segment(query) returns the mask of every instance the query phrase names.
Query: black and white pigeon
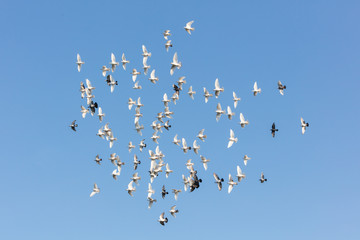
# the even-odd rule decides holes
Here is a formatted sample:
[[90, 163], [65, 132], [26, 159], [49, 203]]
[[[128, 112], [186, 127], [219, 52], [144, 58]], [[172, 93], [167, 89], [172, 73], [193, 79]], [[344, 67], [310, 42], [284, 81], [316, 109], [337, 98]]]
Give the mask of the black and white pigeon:
[[168, 129], [171, 128], [171, 125], [169, 125], [169, 120], [165, 122], [164, 127], [166, 130], [170, 130]]
[[268, 180], [264, 177], [263, 171], [261, 174], [261, 178], [258, 180], [262, 183], [263, 183]]
[[178, 96], [180, 92], [180, 88], [175, 84], [173, 84], [173, 89], [177, 94]]
[[221, 191], [222, 187], [222, 182], [224, 182], [224, 180], [222, 177], [221, 180], [215, 172], [213, 175], [215, 179], [215, 182], [218, 186], [219, 191]]
[[140, 152], [142, 152], [143, 148], [147, 148], [145, 147], [147, 146], [144, 141], [146, 140], [144, 139], [142, 140], [141, 141], [139, 145]]
[[97, 107], [98, 109], [98, 105], [97, 102], [95, 102], [91, 101], [89, 105], [89, 107], [91, 111], [91, 115], [94, 115], [96, 110]]
[[94, 161], [99, 165], [101, 165], [102, 158], [99, 157], [99, 155], [97, 155]]
[[270, 130], [273, 138], [274, 136], [275, 138], [275, 132], [279, 130], [277, 128], [276, 130], [275, 123], [274, 124], [273, 122], [272, 127]]
[[78, 127], [78, 124], [76, 124], [76, 120], [74, 120], [69, 127], [74, 131], [76, 131], [76, 127]]
[[162, 188], [162, 192], [161, 192], [163, 200], [165, 197], [167, 193], [168, 195], [168, 193], [165, 188], [165, 185], [163, 185]]
[[284, 95], [284, 89], [286, 89], [286, 85], [283, 85], [279, 80], [278, 83], [278, 89], [281, 95]]

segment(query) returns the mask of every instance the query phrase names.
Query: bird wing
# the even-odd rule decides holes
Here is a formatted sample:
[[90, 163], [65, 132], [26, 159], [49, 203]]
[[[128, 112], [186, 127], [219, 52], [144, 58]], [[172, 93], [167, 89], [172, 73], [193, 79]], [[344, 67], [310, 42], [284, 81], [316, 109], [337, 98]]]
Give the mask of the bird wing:
[[126, 61], [125, 54], [123, 52], [122, 56], [122, 60], [125, 61]]
[[216, 173], [213, 173], [213, 175], [216, 181], [220, 181], [220, 179]]
[[230, 148], [233, 144], [234, 142], [230, 140], [228, 143], [227, 149], [228, 148]]
[[145, 45], [142, 45], [142, 47], [143, 53], [147, 53], [147, 49], [146, 49]]
[[114, 64], [116, 61], [116, 59], [114, 54], [112, 52], [111, 55], [111, 60]]
[[230, 137], [233, 138], [235, 137], [234, 132], [231, 128], [230, 130]]
[[278, 87], [282, 87], [282, 85], [281, 81], [278, 81]]
[[155, 77], [155, 69], [153, 69], [150, 75], [150, 78], [154, 79]]
[[217, 105], [217, 110], [221, 111], [222, 109], [221, 108], [221, 104], [219, 102]]
[[183, 137], [182, 139], [182, 143], [183, 147], [187, 148], [185, 147], [187, 147], [186, 141]]
[[228, 190], [229, 195], [230, 194], [233, 188], [233, 185], [229, 185]]
[[77, 54], [77, 61], [80, 62], [81, 62], [81, 58], [79, 54]]
[[256, 81], [254, 84], [254, 90], [257, 91], [258, 90], [257, 83]]
[[218, 77], [215, 81], [215, 89], [219, 89], [220, 87]]
[[178, 62], [178, 58], [177, 53], [176, 51], [173, 57], [173, 62], [176, 63]]
[[240, 167], [238, 165], [237, 168], [237, 175], [241, 175], [242, 173], [242, 171]]
[[191, 24], [192, 25], [194, 21], [191, 21], [187, 23], [186, 26], [187, 28], [191, 28]]
[[240, 113], [240, 120], [241, 122], [245, 122], [245, 121], [244, 117], [242, 113]]

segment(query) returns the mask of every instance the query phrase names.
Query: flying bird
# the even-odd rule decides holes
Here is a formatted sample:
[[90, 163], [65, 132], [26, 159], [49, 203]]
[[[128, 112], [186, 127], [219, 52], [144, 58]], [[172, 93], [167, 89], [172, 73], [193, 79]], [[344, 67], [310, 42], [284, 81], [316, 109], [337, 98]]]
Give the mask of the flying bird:
[[76, 131], [76, 127], [78, 127], [78, 124], [76, 124], [76, 120], [74, 120], [69, 127], [74, 131]]
[[176, 51], [173, 57], [173, 61], [171, 63], [170, 75], [173, 75], [175, 68], [180, 69], [182, 67], [182, 63], [178, 61], [178, 56]]
[[163, 34], [165, 39], [168, 40], [168, 36], [171, 36], [170, 30], [165, 30]]
[[275, 123], [274, 124], [273, 122], [272, 127], [270, 130], [273, 138], [274, 136], [275, 138], [275, 132], [279, 130], [277, 128], [276, 130]]
[[178, 195], [181, 191], [181, 189], [172, 189], [173, 194], [174, 192], [174, 197], [176, 201], [178, 199]]
[[161, 192], [163, 200], [165, 197], [168, 193], [165, 188], [165, 185], [163, 185], [162, 188], [162, 192]]
[[213, 96], [213, 94], [210, 94], [206, 88], [205, 87], [203, 88], [204, 90], [205, 103], [207, 103], [209, 98]]
[[306, 123], [301, 116], [301, 122], [302, 134], [304, 134], [306, 130], [307, 127], [309, 127], [309, 123]]
[[190, 97], [194, 100], [194, 96], [192, 95], [196, 94], [196, 91], [193, 91], [192, 86], [190, 86], [189, 89], [188, 93]]
[[207, 164], [209, 161], [210, 163], [210, 159], [206, 159], [204, 156], [200, 155], [201, 161], [203, 164], [203, 166], [205, 170], [206, 171], [208, 167]]
[[189, 152], [187, 151], [192, 149], [191, 148], [190, 145], [188, 148], [185, 138], [182, 138], [182, 146], [183, 144], [182, 149], [184, 152], [185, 153]]
[[242, 113], [240, 113], [240, 122], [239, 123], [243, 129], [247, 124], [248, 126], [249, 122], [247, 119], [246, 121]]
[[169, 47], [173, 47], [172, 43], [171, 45], [171, 40], [168, 40], [165, 44], [166, 51], [168, 52]]
[[141, 164], [141, 161], [139, 161], [137, 156], [138, 155], [134, 154], [134, 162], [133, 160], [134, 166], [134, 170], [137, 170], [138, 165]]
[[158, 77], [155, 77], [155, 69], [153, 69], [150, 75], [150, 76], [149, 80], [154, 84], [159, 80]]
[[133, 82], [135, 82], [137, 78], [137, 74], [138, 75], [142, 74], [139, 72], [134, 68], [131, 73]]
[[265, 179], [263, 171], [261, 174], [261, 178], [258, 180], [262, 183], [263, 183], [268, 180], [266, 179]]
[[166, 222], [167, 223], [168, 222], [168, 218], [165, 218], [164, 215], [166, 213], [163, 212], [160, 216], [158, 220], [159, 223], [164, 226]]
[[220, 179], [216, 173], [213, 173], [214, 178], [215, 180], [215, 182], [217, 185], [220, 192], [222, 188], [222, 182], [224, 182], [224, 179], [222, 178]]
[[215, 94], [215, 97], [218, 98], [219, 94], [224, 91], [224, 88], [220, 87], [219, 81], [218, 78], [215, 80], [215, 86], [214, 90]]
[[92, 197], [96, 194], [100, 192], [100, 190], [97, 185], [96, 183], [95, 183], [92, 191], [90, 195], [90, 197]]
[[116, 62], [116, 59], [114, 54], [112, 52], [111, 55], [111, 62], [110, 63], [112, 72], [114, 72], [117, 65], [118, 67], [119, 63], [120, 62]]
[[99, 155], [97, 155], [94, 161], [99, 165], [101, 165], [102, 158], [99, 157]]
[[105, 117], [105, 113], [102, 112], [102, 108], [100, 106], [98, 109], [98, 116], [101, 123], [103, 121], [103, 117]]
[[85, 118], [87, 113], [89, 113], [89, 109], [87, 109], [83, 106], [81, 106], [82, 119], [83, 118]]
[[238, 183], [233, 181], [231, 174], [229, 174], [229, 180], [228, 184], [229, 184], [228, 191], [229, 195], [233, 189], [234, 185], [238, 185]]
[[231, 106], [227, 106], [227, 115], [229, 120], [230, 120], [233, 118], [231, 117], [235, 115], [234, 111], [233, 113], [230, 107]]
[[239, 139], [235, 137], [234, 132], [231, 128], [230, 130], [230, 136], [227, 148], [229, 148], [233, 145], [234, 141], [236, 144], [238, 140]]
[[125, 71], [126, 69], [126, 64], [131, 62], [127, 60], [126, 61], [125, 55], [123, 52], [122, 57], [122, 62], [121, 60], [123, 68]]
[[260, 93], [261, 93], [261, 88], [258, 88], [257, 83], [257, 82], [254, 83], [253, 92], [254, 97], [255, 96]]
[[233, 94], [234, 108], [236, 108], [237, 107], [238, 101], [242, 100], [241, 99], [240, 97], [239, 99], [234, 91]]
[[198, 146], [195, 139], [194, 141], [193, 144], [193, 149], [195, 154], [198, 154], [198, 152], [200, 148], [199, 144]]
[[218, 122], [219, 121], [222, 114], [225, 114], [225, 110], [222, 110], [220, 103], [217, 104], [216, 115], [216, 121]]
[[246, 155], [245, 154], [243, 158], [245, 167], [247, 165], [247, 161], [251, 159], [251, 158]]
[[179, 211], [175, 209], [176, 207], [176, 205], [174, 205], [174, 207], [173, 205], [169, 211], [170, 213], [173, 217], [177, 217], [176, 216], [175, 214], [179, 212]]
[[144, 74], [147, 75], [148, 70], [151, 66], [147, 64], [147, 57], [144, 57], [143, 60], [143, 64]]
[[103, 68], [99, 69], [102, 71], [102, 75], [105, 77], [107, 72], [111, 70], [108, 68], [104, 65], [104, 66], [101, 67]]
[[81, 68], [82, 64], [86, 63], [82, 61], [80, 56], [81, 55], [77, 54], [77, 63], [76, 61], [78, 72], [82, 71], [81, 70]]
[[157, 201], [157, 200], [150, 197], [147, 198], [149, 202], [148, 207], [150, 209], [155, 201], [156, 203]]
[[278, 89], [281, 95], [284, 95], [284, 90], [286, 89], [286, 85], [282, 85], [282, 84], [279, 80], [278, 82]]
[[173, 170], [171, 170], [168, 163], [166, 165], [166, 169], [165, 174], [166, 172], [166, 178], [168, 178], [169, 174], [173, 172]]
[[134, 196], [132, 194], [135, 190], [136, 192], [136, 188], [137, 187], [133, 186], [133, 181], [132, 181], [128, 184], [128, 188], [126, 190], [130, 196]]
[[129, 154], [134, 147], [135, 149], [135, 147], [132, 143], [132, 142], [131, 140], [128, 144], [128, 148], [129, 152]]
[[240, 181], [246, 177], [247, 176], [243, 173], [242, 172], [242, 171], [240, 167], [238, 165], [237, 167], [237, 173], [236, 177], [238, 178], [238, 182], [242, 182]]
[[194, 31], [196, 29], [191, 26], [192, 25], [194, 21], [189, 21], [191, 22], [188, 22], [184, 28], [191, 36], [191, 31]]
[[204, 133], [205, 129], [202, 129], [198, 134], [197, 136], [200, 140], [204, 142], [207, 137], [207, 135], [204, 135]]

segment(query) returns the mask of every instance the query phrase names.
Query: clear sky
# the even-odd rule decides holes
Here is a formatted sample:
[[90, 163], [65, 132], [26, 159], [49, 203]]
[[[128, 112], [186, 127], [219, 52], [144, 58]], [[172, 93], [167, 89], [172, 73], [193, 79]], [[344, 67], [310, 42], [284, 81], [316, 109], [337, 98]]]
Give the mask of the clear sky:
[[[0, 239], [206, 239], [360, 239], [359, 176], [359, 76], [360, 62], [359, 1], [285, 1], [1, 1], [0, 16], [0, 81], [2, 114], [1, 154]], [[191, 84], [196, 93], [194, 101], [183, 92], [177, 105], [170, 104], [170, 109], [175, 112], [171, 130], [160, 135], [160, 147], [174, 172], [167, 180], [162, 173], [154, 182], [156, 203], [148, 211], [146, 197], [149, 163], [147, 150], [157, 147], [149, 138], [153, 131], [149, 126], [163, 107], [161, 100], [164, 93], [172, 94], [171, 85], [181, 76], [186, 76], [185, 91]], [[171, 193], [163, 201], [160, 194], [162, 183], [168, 188], [182, 188], [181, 175], [187, 173], [185, 163], [191, 157], [204, 183], [194, 192], [181, 192], [176, 203]], [[106, 115], [103, 123], [94, 117], [81, 118], [80, 107], [86, 103], [80, 98], [79, 83], [87, 78], [95, 85], [94, 96]], [[133, 129], [133, 111], [127, 110], [127, 99], [140, 97], [145, 105], [142, 109], [147, 149], [141, 154], [138, 148], [129, 155], [126, 144], [131, 140], [136, 146], [142, 138]], [[204, 172], [199, 156], [192, 153], [185, 154], [170, 141], [176, 133], [191, 143], [203, 127], [208, 137], [205, 143], [199, 141], [201, 154], [211, 159], [208, 170]], [[153, 86], [143, 74], [139, 77], [143, 90], [133, 90], [130, 69], [142, 67], [141, 47], [144, 43], [152, 55], [148, 62], [161, 80]], [[122, 52], [131, 61], [126, 71], [119, 67], [112, 75], [119, 83], [112, 95], [101, 74], [100, 67], [109, 64], [112, 51], [120, 61]], [[212, 177], [213, 171], [226, 178], [229, 173], [236, 175], [236, 165], [241, 166], [247, 177], [228, 195], [225, 188], [219, 193]], [[222, 116], [218, 124], [215, 119], [216, 104], [232, 106], [232, 90], [242, 98], [232, 122]], [[137, 154], [142, 162], [138, 171], [142, 178], [133, 198], [125, 190], [132, 174], [133, 153]], [[94, 135], [108, 121], [118, 140], [110, 150], [108, 143]], [[225, 89], [218, 99], [213, 98], [205, 105], [201, 88], [213, 89], [216, 77]], [[115, 151], [126, 164], [116, 182], [110, 177], [114, 167], [107, 158]], [[166, 53], [162, 33], [170, 28], [174, 47]], [[170, 63], [176, 51], [183, 66], [170, 77]], [[230, 127], [240, 140], [231, 149], [226, 148]], [[170, 220], [164, 228], [156, 221], [163, 210]], [[238, 123], [240, 111], [251, 123], [243, 130]], [[85, 64], [79, 74], [74, 63], [79, 52]], [[311, 124], [305, 135], [301, 134], [300, 116]], [[89, 199], [94, 181], [101, 187], [101, 193]], [[183, 28], [192, 19], [195, 30], [190, 37]], [[254, 98], [251, 91], [256, 80], [263, 93]], [[276, 88], [279, 79], [288, 87], [282, 97]], [[175, 203], [180, 212], [175, 220], [168, 211]], [[271, 137], [269, 129], [274, 121], [279, 130], [275, 138]], [[79, 122], [78, 132], [73, 132], [68, 126], [75, 118]], [[252, 157], [245, 168], [241, 159], [245, 153]], [[100, 167], [93, 160], [98, 153], [104, 160]], [[258, 180], [262, 171], [269, 180], [261, 185]]]

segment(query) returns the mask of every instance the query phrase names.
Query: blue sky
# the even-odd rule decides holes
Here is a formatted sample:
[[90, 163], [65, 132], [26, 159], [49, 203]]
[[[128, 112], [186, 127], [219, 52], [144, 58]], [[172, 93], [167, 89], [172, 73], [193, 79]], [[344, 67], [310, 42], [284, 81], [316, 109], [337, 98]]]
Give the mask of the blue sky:
[[[125, 2], [115, 1], [51, 1], [2, 1], [0, 12], [1, 37], [0, 42], [0, 79], [2, 111], [1, 163], [0, 234], [1, 239], [138, 239], [143, 238], [174, 239], [195, 238], [298, 239], [359, 239], [359, 144], [359, 51], [359, 1], [322, 1], [129, 1]], [[153, 131], [149, 126], [163, 107], [161, 100], [164, 93], [172, 94], [171, 85], [181, 76], [187, 76], [186, 91], [191, 84], [197, 93], [194, 101], [182, 92], [178, 104], [169, 108], [175, 112], [171, 130], [161, 134], [160, 147], [174, 172], [167, 180], [162, 174], [154, 182], [156, 202], [151, 210], [147, 209], [146, 193], [149, 163], [147, 151], [157, 146], [148, 140], [147, 150], [142, 154], [137, 150], [129, 154], [126, 146], [130, 140], [137, 144], [142, 139], [133, 129], [133, 111], [127, 111], [127, 99], [142, 96], [144, 137], [149, 138]], [[180, 193], [177, 203], [170, 194], [164, 201], [160, 195], [162, 183], [169, 189], [182, 187], [181, 174], [187, 173], [185, 163], [191, 157], [204, 183], [193, 193]], [[94, 117], [81, 118], [80, 108], [85, 102], [80, 97], [79, 86], [87, 77], [95, 87], [95, 99], [107, 114], [102, 124]], [[200, 153], [211, 159], [207, 172], [202, 168], [199, 157], [192, 152], [185, 155], [170, 141], [176, 133], [192, 142], [203, 127], [208, 137], [205, 143], [200, 142]], [[153, 56], [148, 61], [161, 80], [153, 86], [143, 74], [139, 77], [143, 90], [133, 90], [130, 69], [142, 67], [141, 47], [144, 43]], [[99, 69], [110, 62], [111, 51], [120, 59], [123, 51], [131, 62], [126, 72], [119, 68], [112, 74], [119, 83], [112, 95]], [[230, 173], [235, 176], [238, 164], [246, 174], [246, 179], [237, 186], [230, 195], [225, 191], [218, 192], [212, 176], [213, 171], [225, 178]], [[131, 175], [133, 153], [137, 153], [142, 163], [138, 168], [142, 179], [133, 199], [125, 191]], [[223, 116], [218, 124], [215, 120], [215, 109], [218, 102], [224, 107], [232, 104], [232, 90], [242, 98], [231, 122]], [[108, 121], [118, 140], [110, 150], [107, 143], [94, 135]], [[117, 182], [110, 177], [113, 167], [108, 159], [115, 151], [126, 164]], [[201, 88], [213, 89], [216, 77], [225, 90], [218, 99], [213, 98], [205, 105]], [[166, 28], [171, 30], [174, 47], [166, 53], [162, 33]], [[170, 63], [175, 51], [184, 66], [170, 77]], [[231, 149], [226, 148], [230, 127], [240, 140]], [[237, 123], [241, 111], [251, 123], [243, 130]], [[184, 30], [183, 25], [193, 19], [195, 31], [190, 37]], [[170, 222], [164, 228], [156, 221], [164, 210]], [[281, 96], [275, 87], [279, 79], [287, 86], [285, 96]], [[78, 74], [75, 64], [77, 52], [86, 63]], [[262, 89], [262, 94], [253, 98], [251, 90], [255, 80]], [[305, 135], [301, 135], [300, 116], [311, 125]], [[101, 187], [101, 193], [89, 199], [94, 181]], [[167, 212], [174, 203], [180, 211], [175, 220]], [[275, 140], [271, 136], [269, 130], [274, 121], [279, 129]], [[78, 119], [78, 132], [74, 133], [67, 127], [74, 119]], [[104, 160], [100, 167], [92, 161], [98, 153]], [[245, 168], [241, 160], [244, 153], [252, 157]], [[261, 185], [258, 179], [262, 170], [269, 180]]]

